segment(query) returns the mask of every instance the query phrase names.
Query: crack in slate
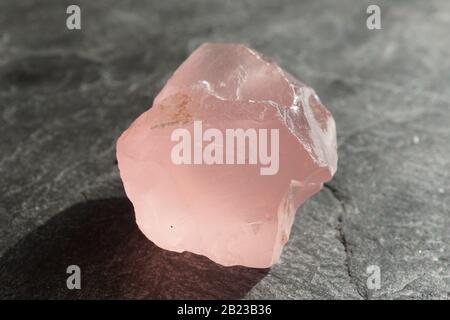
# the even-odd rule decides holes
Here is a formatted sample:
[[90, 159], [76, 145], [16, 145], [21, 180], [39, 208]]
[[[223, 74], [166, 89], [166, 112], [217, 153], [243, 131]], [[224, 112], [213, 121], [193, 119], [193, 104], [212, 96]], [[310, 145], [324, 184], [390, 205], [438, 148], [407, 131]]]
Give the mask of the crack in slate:
[[338, 222], [336, 228], [338, 232], [338, 239], [344, 248], [345, 256], [346, 254], [345, 264], [346, 272], [350, 279], [350, 282], [354, 287], [359, 296], [363, 299], [367, 300], [368, 296], [367, 292], [362, 292], [357, 284], [357, 279], [354, 275], [350, 267], [352, 252], [349, 247], [345, 232], [343, 227], [344, 223], [343, 218], [344, 220], [343, 213], [347, 212], [346, 204], [349, 200], [349, 198], [336, 188], [327, 183], [323, 186], [330, 191], [332, 195], [340, 204], [343, 212], [338, 214], [337, 220]]

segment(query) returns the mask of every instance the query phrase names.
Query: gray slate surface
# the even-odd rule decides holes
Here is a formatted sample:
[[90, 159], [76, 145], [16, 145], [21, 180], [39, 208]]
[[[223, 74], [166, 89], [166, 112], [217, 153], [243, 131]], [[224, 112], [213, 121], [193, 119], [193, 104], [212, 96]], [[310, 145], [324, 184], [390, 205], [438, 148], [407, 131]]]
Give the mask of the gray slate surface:
[[[72, 1], [10, 1], [0, 1], [0, 298], [278, 298], [282, 299], [337, 298], [371, 299], [378, 298], [448, 299], [450, 290], [449, 260], [450, 100], [450, 1], [370, 1], [381, 5], [383, 30], [370, 31], [365, 28], [367, 2], [358, 1], [79, 1], [82, 9], [82, 31], [68, 31], [65, 27], [65, 9]], [[219, 266], [202, 257], [187, 253], [179, 254], [158, 249], [140, 233], [135, 224], [131, 205], [125, 197], [115, 162], [115, 140], [131, 121], [146, 109], [171, 73], [198, 45], [205, 41], [245, 43], [275, 60], [284, 68], [314, 88], [337, 120], [339, 147], [339, 167], [336, 178], [298, 210], [294, 227], [280, 263], [269, 270]], [[65, 288], [66, 266], [77, 263], [82, 269], [82, 291], [70, 291]], [[368, 264], [381, 267], [382, 282], [380, 290], [369, 290], [366, 285]]]

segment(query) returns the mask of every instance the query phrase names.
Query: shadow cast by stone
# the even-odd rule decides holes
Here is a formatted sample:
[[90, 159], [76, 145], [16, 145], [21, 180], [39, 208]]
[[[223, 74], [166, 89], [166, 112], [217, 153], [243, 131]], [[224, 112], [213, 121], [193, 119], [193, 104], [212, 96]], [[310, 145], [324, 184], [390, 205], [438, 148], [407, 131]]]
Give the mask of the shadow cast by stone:
[[[160, 249], [142, 235], [135, 224], [132, 205], [126, 198], [112, 198], [114, 199], [94, 200], [74, 205], [60, 213], [23, 239], [0, 258], [0, 298], [81, 299], [114, 298], [173, 299], [224, 299], [241, 298], [268, 273], [268, 269], [254, 269], [242, 267], [223, 267], [202, 256], [189, 253], [176, 253]], [[81, 268], [81, 290], [70, 290], [66, 288], [67, 267], [74, 264]]]

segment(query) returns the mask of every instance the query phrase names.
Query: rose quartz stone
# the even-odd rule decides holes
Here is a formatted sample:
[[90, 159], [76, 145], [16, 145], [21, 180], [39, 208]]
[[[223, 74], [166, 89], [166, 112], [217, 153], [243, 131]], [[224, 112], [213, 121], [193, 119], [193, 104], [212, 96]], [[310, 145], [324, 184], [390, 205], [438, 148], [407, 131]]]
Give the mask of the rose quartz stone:
[[[205, 43], [193, 52], [175, 72], [155, 99], [152, 107], [137, 118], [117, 141], [118, 164], [126, 193], [134, 206], [137, 224], [146, 237], [163, 249], [179, 252], [187, 251], [206, 256], [217, 263], [227, 266], [238, 265], [261, 268], [270, 267], [279, 260], [283, 247], [288, 240], [297, 208], [310, 197], [321, 189], [323, 183], [331, 179], [337, 169], [337, 155], [335, 122], [314, 91], [257, 52], [241, 44], [215, 44]], [[222, 132], [229, 128], [256, 129], [279, 129], [279, 168], [276, 174], [262, 175], [259, 164], [175, 164], [170, 156], [175, 143], [170, 138], [176, 128], [184, 128], [194, 135], [194, 121], [202, 121], [203, 130], [214, 127]]]

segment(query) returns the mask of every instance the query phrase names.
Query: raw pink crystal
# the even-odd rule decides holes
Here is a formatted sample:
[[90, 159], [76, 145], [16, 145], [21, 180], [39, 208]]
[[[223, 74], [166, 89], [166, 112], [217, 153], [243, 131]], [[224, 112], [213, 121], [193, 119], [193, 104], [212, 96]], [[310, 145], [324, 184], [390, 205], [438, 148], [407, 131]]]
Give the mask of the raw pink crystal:
[[[296, 210], [303, 202], [321, 189], [323, 183], [331, 179], [337, 167], [335, 122], [312, 89], [306, 86], [257, 52], [239, 44], [203, 44], [179, 67], [155, 99], [152, 107], [135, 120], [117, 141], [117, 155], [120, 173], [127, 194], [134, 206], [138, 226], [147, 237], [161, 248], [178, 252], [187, 251], [207, 256], [212, 260], [225, 266], [236, 265], [265, 268], [277, 262], [289, 236]], [[264, 174], [262, 169], [268, 165], [252, 163], [249, 138], [244, 148], [236, 142], [229, 151], [239, 157], [246, 163], [226, 162], [227, 141], [218, 138], [192, 143], [191, 155], [184, 149], [179, 154], [193, 160], [179, 164], [171, 157], [178, 142], [172, 139], [175, 129], [185, 129], [192, 137], [204, 134], [208, 128], [225, 135], [226, 129], [254, 129], [258, 133], [278, 132], [278, 140], [266, 139], [271, 146], [278, 142], [278, 165]], [[214, 163], [201, 159], [208, 146], [218, 147], [209, 154], [217, 157]]]

